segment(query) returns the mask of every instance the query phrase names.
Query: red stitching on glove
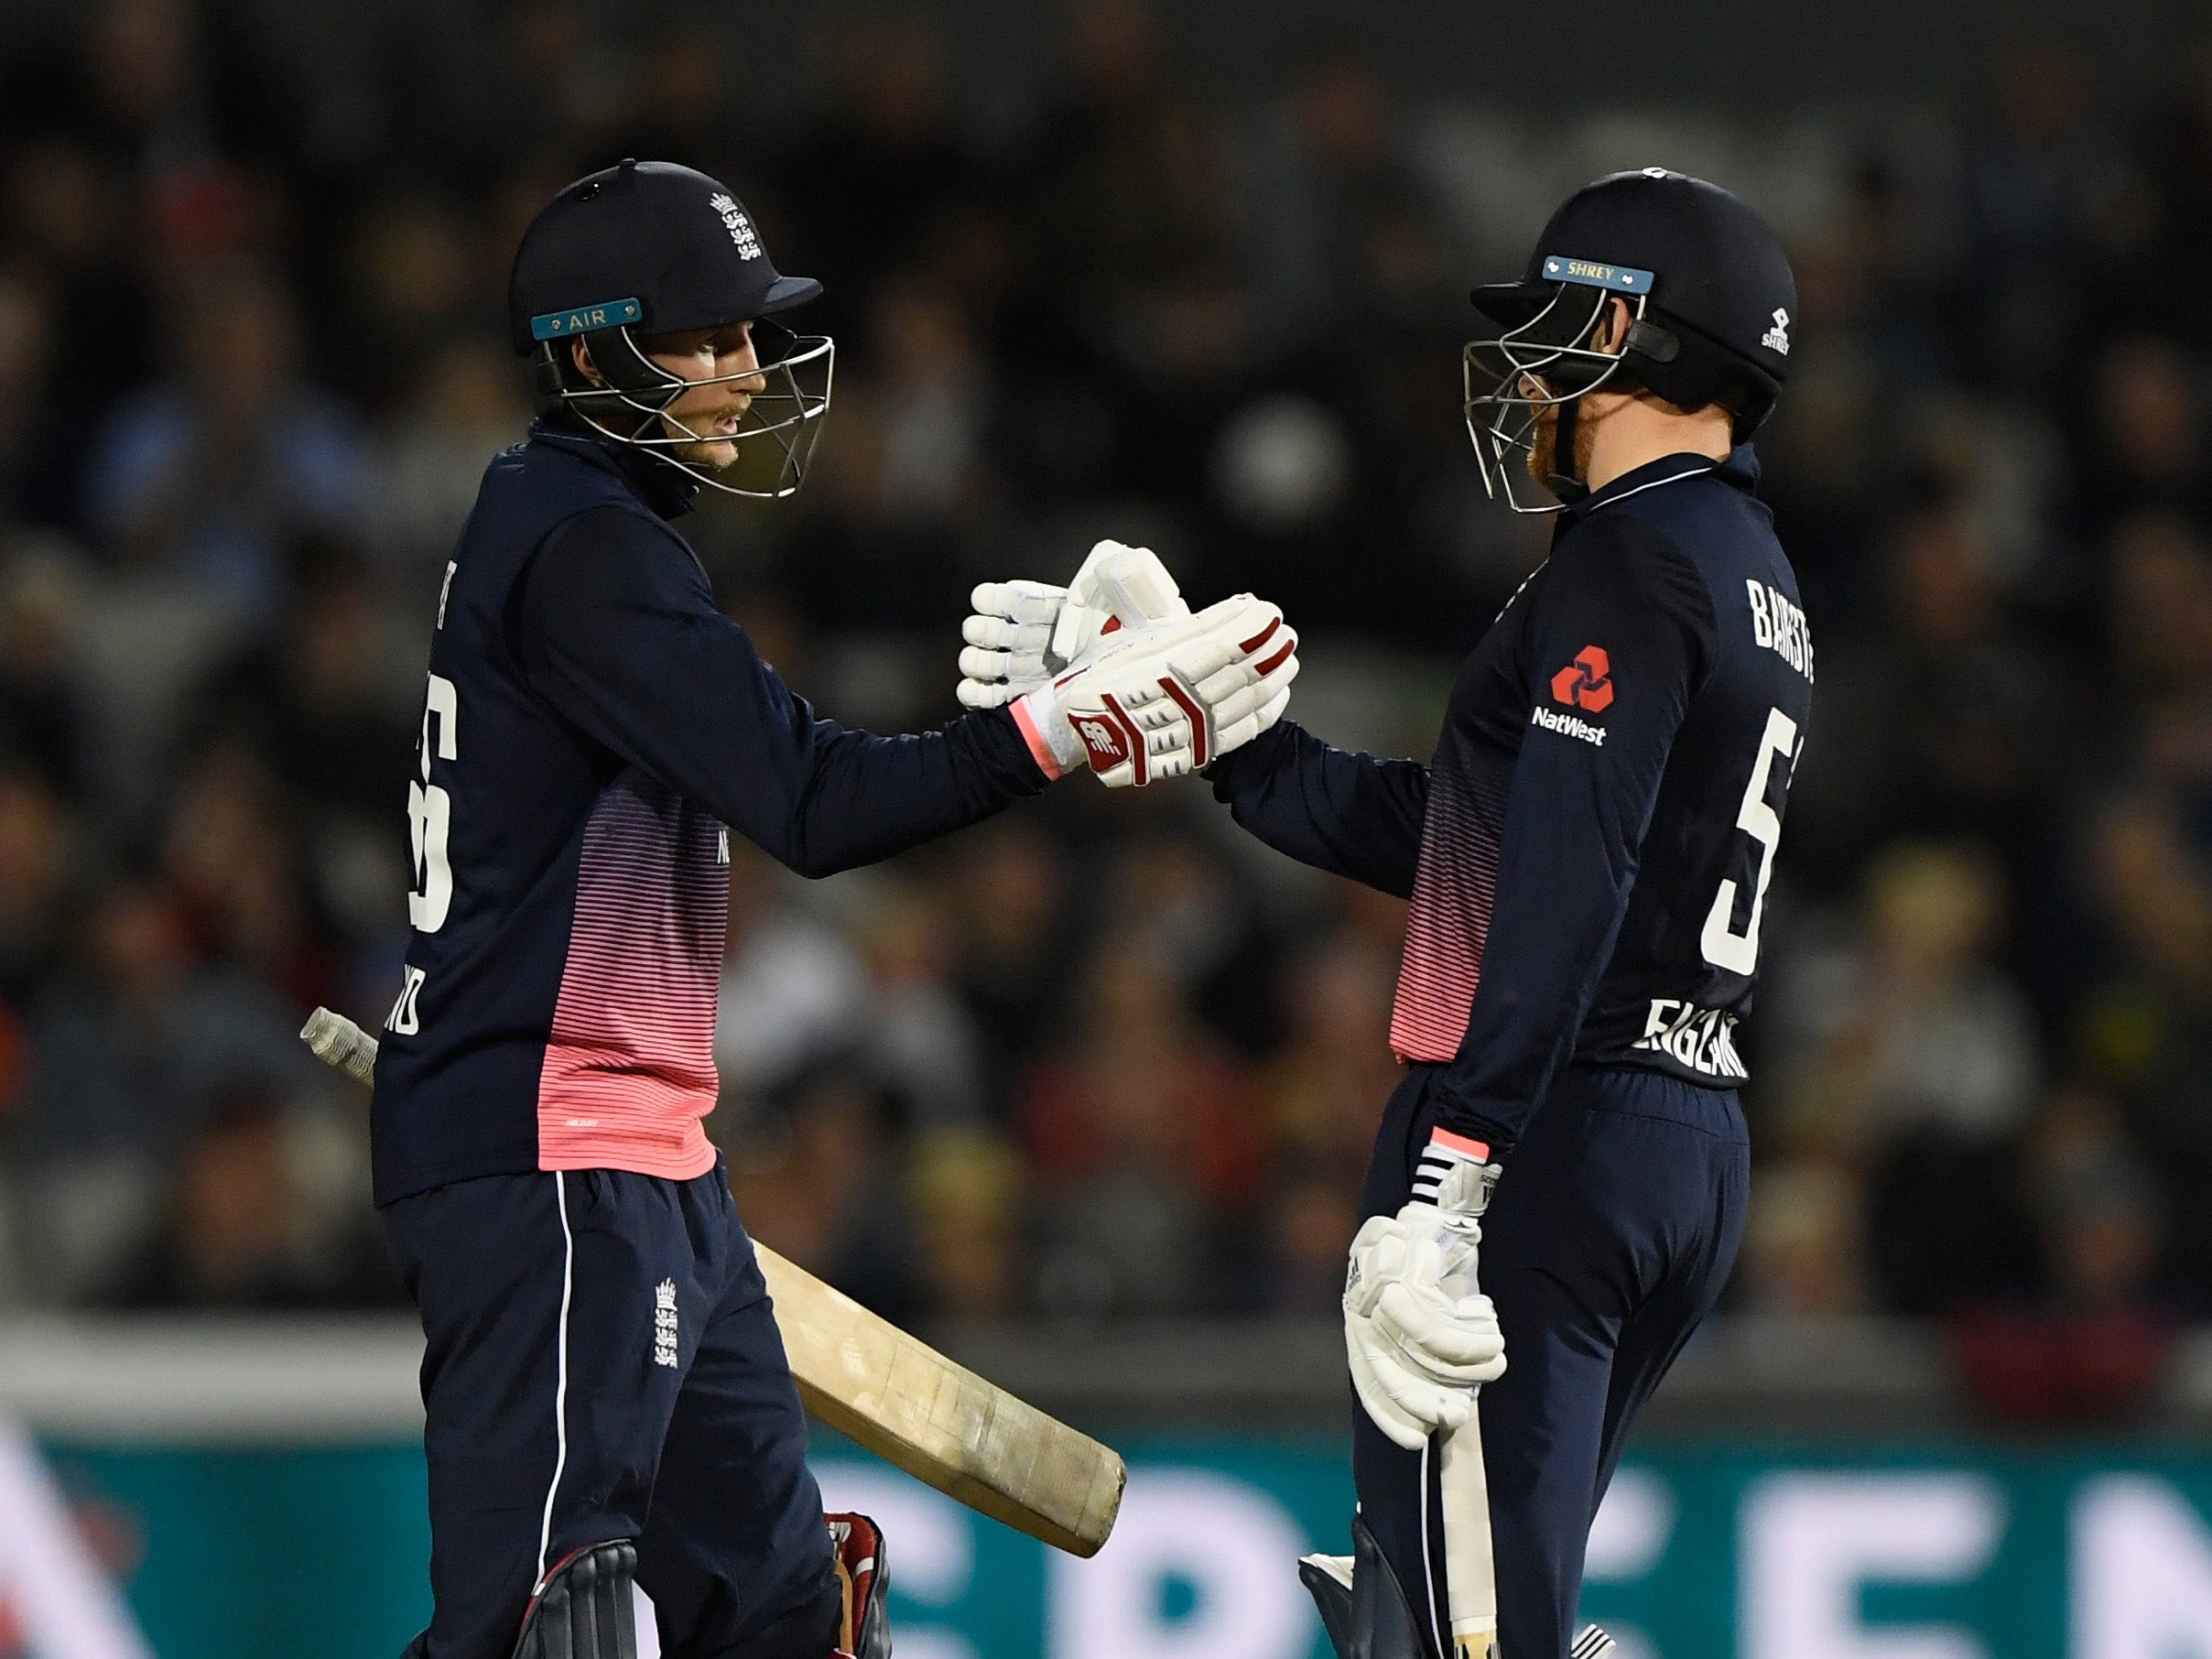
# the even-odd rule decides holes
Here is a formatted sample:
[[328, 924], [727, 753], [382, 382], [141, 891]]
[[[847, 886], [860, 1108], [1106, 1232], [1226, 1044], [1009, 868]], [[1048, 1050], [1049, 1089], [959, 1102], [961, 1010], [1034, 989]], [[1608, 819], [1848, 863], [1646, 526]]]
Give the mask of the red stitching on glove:
[[1193, 764], [1197, 767], [1203, 767], [1209, 763], [1207, 714], [1174, 677], [1162, 677], [1159, 681], [1162, 688], [1184, 710], [1192, 727]]
[[1112, 717], [1129, 745], [1133, 774], [1133, 785], [1143, 787], [1149, 780], [1149, 754], [1144, 734], [1111, 693], [1103, 693], [1102, 699], [1108, 713]]

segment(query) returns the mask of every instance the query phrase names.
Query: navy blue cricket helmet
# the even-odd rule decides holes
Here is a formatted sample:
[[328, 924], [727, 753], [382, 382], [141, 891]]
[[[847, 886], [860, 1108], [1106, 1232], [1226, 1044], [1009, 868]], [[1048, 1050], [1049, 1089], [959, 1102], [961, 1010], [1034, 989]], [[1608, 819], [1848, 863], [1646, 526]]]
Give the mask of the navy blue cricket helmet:
[[[835, 344], [825, 335], [797, 335], [772, 319], [820, 295], [820, 283], [775, 270], [753, 218], [727, 188], [701, 172], [678, 164], [628, 159], [569, 184], [531, 221], [516, 251], [509, 282], [509, 320], [514, 349], [530, 362], [533, 391], [540, 414], [571, 417], [602, 439], [650, 450], [707, 485], [735, 494], [780, 498], [797, 489], [830, 401]], [[652, 338], [754, 321], [759, 369], [699, 381], [670, 373], [646, 354]], [[724, 477], [690, 462], [679, 451], [720, 435], [695, 432], [666, 413], [676, 399], [698, 385], [737, 384], [750, 396], [734, 439], [740, 460]], [[579, 370], [569, 342], [581, 338], [598, 379]]]
[[[1571, 472], [1574, 406], [1601, 385], [1641, 387], [1686, 408], [1717, 404], [1729, 411], [1734, 441], [1747, 439], [1771, 414], [1786, 377], [1798, 297], [1781, 240], [1754, 210], [1723, 188], [1665, 168], [1651, 168], [1600, 178], [1572, 195], [1547, 222], [1520, 281], [1476, 287], [1469, 298], [1494, 331], [1469, 342], [1463, 353], [1467, 420], [1487, 489], [1522, 512], [1556, 509], [1521, 502], [1515, 493], [1516, 455], [1531, 449], [1538, 417], [1547, 407], [1559, 411], [1559, 474], [1549, 481], [1555, 494], [1570, 501], [1583, 489]], [[1617, 296], [1631, 316], [1624, 342], [1610, 352], [1591, 344]]]

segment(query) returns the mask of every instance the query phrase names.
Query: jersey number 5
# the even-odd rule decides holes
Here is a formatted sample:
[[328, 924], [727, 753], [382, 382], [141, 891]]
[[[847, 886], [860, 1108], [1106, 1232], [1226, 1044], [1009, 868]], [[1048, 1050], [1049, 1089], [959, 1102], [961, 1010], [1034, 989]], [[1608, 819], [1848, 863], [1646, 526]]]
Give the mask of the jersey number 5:
[[433, 757], [448, 761], [457, 759], [457, 689], [453, 682], [433, 674], [429, 678], [418, 757], [419, 781], [410, 780], [408, 797], [411, 843], [416, 886], [407, 898], [410, 924], [418, 933], [435, 933], [445, 924], [454, 887], [449, 856], [450, 798], [447, 790], [430, 783]]
[[1798, 744], [1797, 724], [1779, 709], [1772, 709], [1735, 824], [1759, 845], [1758, 871], [1744, 933], [1737, 934], [1729, 927], [1740, 889], [1734, 878], [1721, 881], [1700, 933], [1702, 952], [1708, 964], [1748, 977], [1756, 970], [1762, 915], [1781, 831], [1781, 813], [1765, 800], [1775, 757], [1793, 758]]

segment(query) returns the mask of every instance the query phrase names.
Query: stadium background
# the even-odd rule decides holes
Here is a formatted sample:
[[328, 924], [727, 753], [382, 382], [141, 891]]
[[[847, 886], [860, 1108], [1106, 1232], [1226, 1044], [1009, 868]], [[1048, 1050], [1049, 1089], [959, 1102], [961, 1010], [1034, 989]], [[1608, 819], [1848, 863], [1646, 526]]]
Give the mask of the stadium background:
[[[733, 186], [786, 268], [822, 276], [840, 374], [816, 475], [794, 503], [708, 508], [692, 530], [725, 602], [826, 712], [886, 729], [949, 717], [956, 625], [975, 579], [1066, 575], [1099, 534], [1155, 545], [1198, 600], [1249, 585], [1281, 602], [1308, 640], [1296, 715], [1339, 743], [1425, 754], [1455, 658], [1541, 553], [1542, 532], [1483, 504], [1455, 407], [1467, 284], [1514, 267], [1551, 203], [1598, 172], [1656, 161], [1719, 179], [1765, 209], [1792, 243], [1804, 301], [1791, 395], [1760, 450], [1820, 648], [1819, 705], [1773, 896], [1754, 1059], [1755, 1211], [1726, 1317], [1660, 1399], [1606, 1526], [1589, 1610], [1635, 1628], [1638, 1655], [1845, 1659], [1912, 1636], [1946, 1659], [2196, 1659], [2212, 1652], [2212, 323], [2192, 276], [2212, 266], [2212, 36], [2186, 5], [1800, 6], [1561, 7], [1512, 22], [1469, 6], [949, 3], [905, 9], [22, 0], [0, 25], [0, 1396], [52, 1455], [0, 1453], [0, 1654], [106, 1654], [54, 1553], [112, 1571], [161, 1654], [395, 1652], [423, 1602], [407, 1324], [366, 1207], [363, 1101], [315, 1071], [291, 1034], [318, 1000], [376, 1024], [394, 990], [408, 868], [402, 804], [436, 580], [483, 463], [526, 417], [501, 324], [504, 265], [522, 221], [560, 181], [626, 154], [685, 159]], [[1237, 836], [1200, 786], [1117, 798], [1076, 786], [914, 859], [808, 888], [739, 857], [713, 1124], [760, 1236], [1020, 1389], [1145, 1448], [1120, 1565], [1067, 1570], [907, 1486], [873, 1491], [908, 1530], [902, 1653], [1282, 1656], [1320, 1650], [1276, 1544], [1342, 1542], [1341, 1395], [1329, 1328], [1358, 1172], [1381, 1098], [1400, 905], [1292, 868]]]

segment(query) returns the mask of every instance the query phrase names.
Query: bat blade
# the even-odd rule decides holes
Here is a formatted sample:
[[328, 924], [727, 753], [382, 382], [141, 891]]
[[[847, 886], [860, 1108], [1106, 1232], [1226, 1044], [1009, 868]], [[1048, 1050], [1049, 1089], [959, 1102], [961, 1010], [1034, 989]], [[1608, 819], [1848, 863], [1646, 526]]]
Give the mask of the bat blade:
[[[1112, 1529], [1125, 1483], [1125, 1466], [1117, 1453], [969, 1371], [758, 1242], [754, 1245], [802, 1401], [818, 1417], [899, 1468], [964, 1504], [1055, 1546], [1081, 1556], [1094, 1556]], [[300, 1035], [320, 1058], [366, 1084], [373, 1084], [377, 1040], [343, 1015], [318, 1007]]]
[[770, 1250], [755, 1245], [802, 1400], [822, 1420], [921, 1480], [974, 1509], [1080, 1557], [1095, 1555], [1111, 1529], [1126, 1481], [1120, 1456], [949, 1359]]

